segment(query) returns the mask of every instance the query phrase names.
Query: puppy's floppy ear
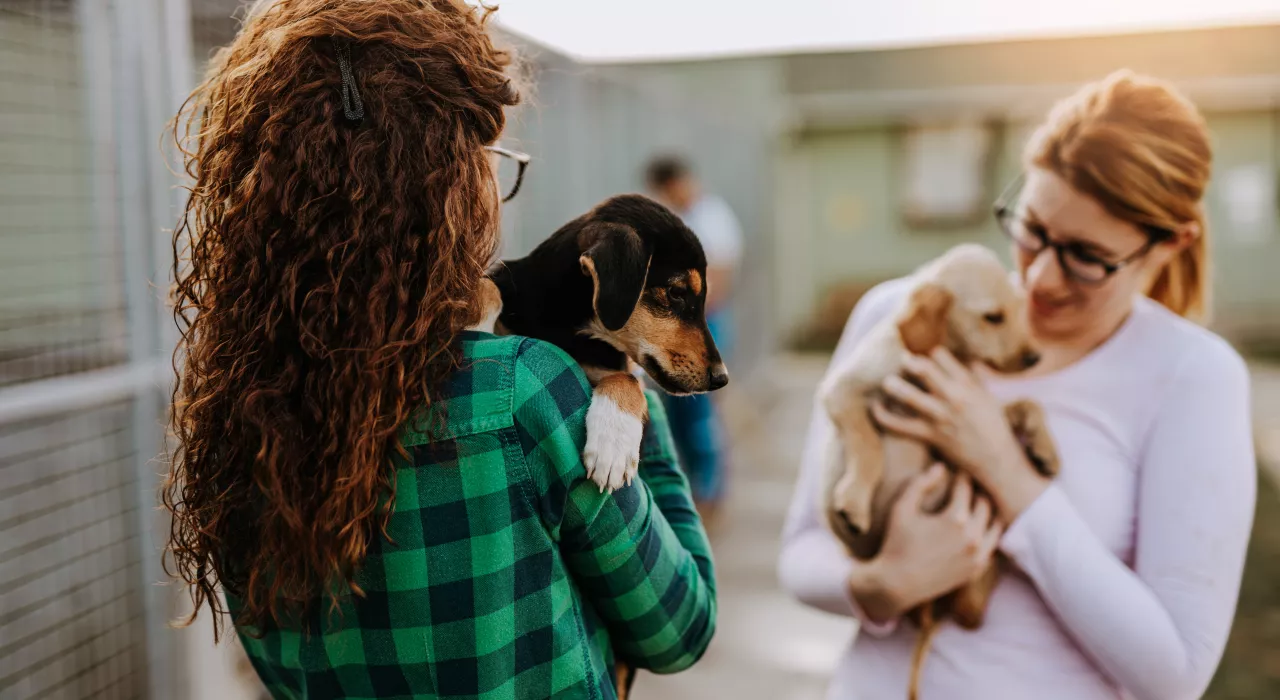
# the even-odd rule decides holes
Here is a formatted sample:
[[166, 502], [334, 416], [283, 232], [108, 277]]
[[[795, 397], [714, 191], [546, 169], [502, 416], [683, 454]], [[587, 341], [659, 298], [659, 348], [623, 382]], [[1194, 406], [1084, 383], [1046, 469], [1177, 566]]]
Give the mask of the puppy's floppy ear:
[[942, 343], [947, 335], [947, 316], [954, 300], [953, 295], [946, 289], [934, 283], [926, 283], [915, 289], [909, 299], [906, 311], [898, 321], [898, 330], [907, 350], [914, 354], [926, 354]]
[[623, 327], [631, 316], [641, 296], [647, 276], [651, 257], [639, 235], [631, 227], [615, 223], [597, 221], [586, 224], [579, 236], [584, 251], [579, 259], [584, 273], [592, 278], [594, 286], [593, 307], [606, 329], [615, 331]]

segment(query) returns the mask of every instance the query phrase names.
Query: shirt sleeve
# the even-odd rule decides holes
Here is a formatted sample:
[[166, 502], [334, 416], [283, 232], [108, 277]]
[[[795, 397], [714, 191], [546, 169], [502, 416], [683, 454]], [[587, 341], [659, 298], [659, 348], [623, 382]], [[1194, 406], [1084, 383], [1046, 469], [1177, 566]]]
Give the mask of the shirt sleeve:
[[712, 562], [705, 532], [692, 503], [687, 482], [676, 461], [666, 415], [656, 397], [647, 392], [650, 415], [644, 430], [638, 479], [632, 485], [604, 495], [587, 477], [580, 457], [585, 444], [585, 418], [592, 392], [578, 366], [559, 347], [528, 340], [517, 360], [515, 419], [540, 511], [584, 597], [608, 627], [614, 652], [623, 660], [656, 673], [672, 673], [688, 668], [703, 655], [715, 631], [716, 601]]
[[[850, 594], [847, 581], [856, 563], [826, 525], [819, 504], [824, 456], [829, 444], [836, 439], [834, 428], [825, 411], [815, 402], [804, 449], [800, 459], [799, 477], [784, 527], [777, 572], [782, 587], [804, 604], [829, 612], [858, 618], [862, 630], [874, 636], [885, 636], [897, 628], [897, 620], [877, 623], [867, 617]], [[838, 366], [873, 326], [892, 313], [903, 294], [898, 283], [886, 283], [871, 290], [858, 302], [843, 332], [830, 366]]]
[[1156, 417], [1139, 468], [1135, 563], [1131, 570], [1101, 543], [1059, 487], [1052, 486], [1007, 529], [1001, 548], [1027, 573], [1059, 620], [1102, 671], [1137, 700], [1188, 700], [1201, 697], [1211, 680], [1224, 650], [1236, 607], [1255, 504], [1256, 469], [1251, 432], [1248, 370], [1231, 348], [1221, 341], [1190, 351], [1173, 378]]

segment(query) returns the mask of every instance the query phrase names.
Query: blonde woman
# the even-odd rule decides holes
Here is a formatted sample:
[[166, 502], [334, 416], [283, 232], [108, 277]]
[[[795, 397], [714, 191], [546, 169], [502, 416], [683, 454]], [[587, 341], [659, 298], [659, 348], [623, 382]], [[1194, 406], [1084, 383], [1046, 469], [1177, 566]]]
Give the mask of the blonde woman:
[[[1123, 72], [1085, 87], [1053, 110], [1026, 147], [1024, 173], [1001, 198], [997, 218], [1010, 239], [1043, 360], [1024, 376], [997, 377], [963, 366], [944, 352], [914, 359], [910, 367], [928, 392], [896, 378], [885, 383], [887, 393], [917, 409], [919, 419], [875, 412], [884, 428], [928, 441], [952, 463], [966, 470], [991, 498], [963, 495], [960, 505], [939, 516], [920, 513], [918, 496], [938, 480], [937, 472], [919, 478], [894, 511], [882, 552], [871, 562], [852, 562], [821, 524], [816, 510], [820, 455], [833, 430], [822, 412], [815, 413], [780, 557], [781, 582], [801, 602], [860, 619], [863, 628], [837, 668], [829, 698], [875, 700], [905, 698], [916, 628], [898, 619], [905, 609], [957, 587], [982, 569], [996, 547], [1016, 565], [995, 590], [983, 628], [970, 633], [948, 624], [937, 635], [924, 667], [920, 696], [926, 699], [1187, 700], [1201, 697], [1215, 672], [1231, 627], [1253, 514], [1256, 479], [1245, 363], [1227, 343], [1195, 323], [1207, 305], [1209, 256], [1202, 200], [1210, 177], [1211, 149], [1204, 121], [1194, 106], [1165, 83]], [[1003, 420], [1000, 405], [1021, 396], [1043, 403], [1062, 457], [1062, 475], [1053, 483], [1035, 475]], [[874, 322], [896, 311], [906, 291], [901, 281], [883, 284], [858, 303], [836, 354], [847, 352]]]

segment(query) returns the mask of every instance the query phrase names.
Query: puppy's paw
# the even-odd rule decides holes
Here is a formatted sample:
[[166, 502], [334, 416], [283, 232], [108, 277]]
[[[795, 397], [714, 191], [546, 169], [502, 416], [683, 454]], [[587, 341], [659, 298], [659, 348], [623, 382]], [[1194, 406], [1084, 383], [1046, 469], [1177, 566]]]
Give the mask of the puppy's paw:
[[1027, 400], [1020, 400], [1005, 406], [1006, 416], [1029, 460], [1037, 471], [1042, 475], [1050, 478], [1056, 477], [1060, 470], [1060, 462], [1057, 449], [1047, 425], [1047, 419], [1040, 404]]
[[855, 537], [859, 536], [869, 531], [871, 524], [871, 504], [869, 498], [860, 498], [854, 479], [846, 472], [835, 484], [832, 495], [832, 508], [843, 518], [850, 533]]
[[598, 485], [602, 491], [613, 491], [632, 482], [637, 472], [643, 429], [643, 421], [639, 416], [624, 410], [610, 397], [598, 393], [593, 396], [586, 420], [587, 437], [583, 458], [588, 477]]

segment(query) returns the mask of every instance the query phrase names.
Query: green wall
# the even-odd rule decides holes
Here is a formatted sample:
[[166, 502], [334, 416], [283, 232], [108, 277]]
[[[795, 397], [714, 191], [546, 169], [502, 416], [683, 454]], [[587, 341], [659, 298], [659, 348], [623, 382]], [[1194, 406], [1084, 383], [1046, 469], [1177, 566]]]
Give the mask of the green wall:
[[[827, 289], [839, 283], [867, 283], [901, 274], [961, 241], [979, 241], [1006, 251], [1004, 240], [991, 218], [972, 226], [933, 230], [910, 227], [900, 215], [901, 179], [901, 132], [896, 126], [813, 133], [799, 137], [786, 155], [801, 183], [793, 188], [797, 200], [788, 205], [809, 230], [789, 237], [790, 244], [805, 248], [804, 255], [791, 254], [781, 274], [793, 288], [781, 313], [786, 323], [801, 324]], [[1272, 112], [1258, 112], [1211, 114], [1208, 118], [1215, 147], [1215, 179], [1206, 198], [1215, 264], [1214, 296], [1218, 320], [1227, 326], [1265, 324], [1280, 307], [1280, 211], [1276, 206], [1277, 118]], [[1271, 174], [1270, 204], [1265, 217], [1255, 223], [1242, 223], [1232, 216], [1229, 185], [1238, 169], [1254, 168]], [[1028, 133], [1027, 124], [1004, 129], [998, 140], [1000, 150], [988, 182], [992, 200], [1018, 173], [1020, 151]]]

